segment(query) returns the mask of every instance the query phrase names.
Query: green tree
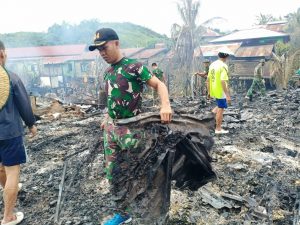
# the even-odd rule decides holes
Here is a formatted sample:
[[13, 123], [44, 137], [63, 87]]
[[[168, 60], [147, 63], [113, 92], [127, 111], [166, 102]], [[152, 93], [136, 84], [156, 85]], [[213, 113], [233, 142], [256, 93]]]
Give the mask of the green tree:
[[290, 32], [291, 39], [290, 43], [291, 47], [291, 51], [294, 52], [300, 49], [300, 8], [298, 8], [298, 9], [295, 13], [291, 13], [286, 16], [286, 17], [288, 21], [288, 25], [286, 30], [289, 34]]
[[271, 14], [264, 14], [260, 13], [257, 17], [256, 15], [256, 22], [257, 20], [256, 24], [259, 25], [264, 25], [268, 23], [269, 22], [275, 21], [278, 19], [274, 18]]
[[275, 45], [275, 52], [277, 56], [280, 56], [288, 54], [288, 53], [291, 48], [291, 47], [290, 43], [283, 43], [282, 41], [278, 41]]

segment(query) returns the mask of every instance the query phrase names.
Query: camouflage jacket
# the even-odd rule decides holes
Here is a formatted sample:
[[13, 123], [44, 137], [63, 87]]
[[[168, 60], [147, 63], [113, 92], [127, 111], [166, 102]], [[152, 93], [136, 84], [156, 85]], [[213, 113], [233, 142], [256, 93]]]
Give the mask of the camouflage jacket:
[[258, 79], [260, 79], [258, 80], [263, 79], [263, 66], [260, 62], [255, 68], [254, 73], [254, 78]]

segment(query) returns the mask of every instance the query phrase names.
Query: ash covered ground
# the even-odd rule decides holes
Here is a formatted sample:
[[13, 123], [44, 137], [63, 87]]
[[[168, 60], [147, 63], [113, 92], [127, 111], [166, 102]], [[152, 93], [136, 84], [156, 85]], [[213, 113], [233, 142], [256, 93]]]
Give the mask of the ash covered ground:
[[[192, 224], [202, 225], [274, 224], [295, 225], [299, 223], [300, 177], [300, 90], [278, 92], [274, 91], [268, 93], [266, 97], [258, 98], [253, 102], [247, 102], [240, 96], [234, 96], [233, 105], [227, 109], [224, 118], [224, 128], [230, 130], [230, 135], [214, 136], [215, 144], [212, 152], [213, 160], [213, 166], [219, 178], [194, 192], [176, 189], [172, 190], [169, 225]], [[89, 115], [85, 118], [75, 117], [70, 117], [53, 120], [48, 119], [40, 120], [38, 125], [39, 133], [37, 137], [26, 141], [30, 161], [22, 167], [21, 181], [23, 186], [18, 198], [18, 209], [24, 211], [25, 219], [22, 225], [79, 224], [89, 225], [100, 224], [103, 219], [113, 213], [114, 206], [103, 171], [102, 132], [99, 128], [99, 124], [102, 119], [102, 114], [93, 116]], [[209, 104], [204, 106], [201, 101], [189, 101], [185, 99], [175, 99], [172, 104], [177, 113], [200, 114], [211, 110], [213, 106]], [[2, 200], [0, 205], [3, 209]], [[62, 185], [64, 189], [60, 191]]]

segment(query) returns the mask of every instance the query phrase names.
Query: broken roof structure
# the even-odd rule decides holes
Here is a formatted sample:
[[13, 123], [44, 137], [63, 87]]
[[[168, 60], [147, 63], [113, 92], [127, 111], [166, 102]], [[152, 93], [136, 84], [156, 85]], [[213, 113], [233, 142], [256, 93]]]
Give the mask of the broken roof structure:
[[277, 41], [287, 42], [290, 38], [288, 34], [277, 32], [272, 31], [262, 28], [254, 28], [245, 30], [237, 31], [227, 35], [210, 41], [210, 44], [201, 46], [195, 50], [195, 55], [196, 57], [201, 55], [201, 51], [204, 57], [217, 57], [217, 49], [223, 47], [227, 47], [235, 53], [235, 59], [248, 59], [266, 58], [271, 57], [274, 45]]
[[[253, 73], [253, 69], [260, 59], [270, 59], [274, 50], [274, 46], [277, 41], [281, 41], [285, 43], [290, 40], [289, 34], [273, 31], [265, 28], [259, 27], [255, 28], [249, 29], [232, 32], [232, 33], [216, 39], [210, 41], [208, 45], [203, 45], [195, 50], [195, 57], [199, 57], [202, 56], [211, 60], [215, 60], [218, 54], [217, 50], [223, 47], [227, 47], [234, 53], [234, 57], [231, 57], [232, 61], [231, 62], [235, 65], [232, 74], [237, 75], [252, 77]], [[269, 69], [267, 64], [265, 70], [266, 76], [269, 76]], [[272, 24], [268, 24], [271, 26]]]
[[287, 34], [273, 31], [263, 28], [252, 28], [254, 29], [249, 29], [237, 31], [219, 38], [218, 38], [211, 41], [209, 42], [214, 44], [218, 43], [222, 43], [235, 42], [251, 40], [251, 42], [259, 41], [257, 42], [259, 42], [263, 40], [271, 42], [281, 41], [285, 42], [289, 41], [289, 35]]

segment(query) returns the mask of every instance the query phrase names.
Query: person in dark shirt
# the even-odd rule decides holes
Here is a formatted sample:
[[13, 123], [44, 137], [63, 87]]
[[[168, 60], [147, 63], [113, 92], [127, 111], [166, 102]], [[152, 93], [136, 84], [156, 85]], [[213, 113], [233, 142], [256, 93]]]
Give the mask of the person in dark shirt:
[[[26, 161], [26, 154], [23, 142], [23, 126], [22, 119], [33, 136], [37, 134], [37, 129], [35, 125], [35, 118], [32, 111], [30, 101], [24, 86], [19, 77], [15, 74], [10, 72], [5, 69], [5, 64], [7, 57], [4, 44], [0, 40], [0, 70], [1, 76], [9, 79], [8, 86], [9, 84], [9, 96], [1, 95], [0, 98], [4, 104], [0, 105], [0, 182], [3, 188], [4, 212], [4, 216], [0, 225], [12, 225], [19, 224], [23, 219], [25, 215], [21, 212], [14, 212], [18, 191], [18, 187], [20, 172], [20, 164], [27, 162]], [[4, 78], [0, 83], [4, 89], [4, 82]]]
[[[136, 199], [129, 199], [129, 193], [134, 190], [129, 187], [135, 184], [127, 172], [126, 167], [135, 163], [137, 157], [145, 147], [142, 142], [146, 136], [144, 128], [138, 128], [132, 129], [126, 126], [121, 126], [114, 123], [119, 119], [135, 117], [141, 112], [143, 87], [145, 83], [157, 91], [161, 101], [160, 110], [161, 123], [169, 123], [171, 120], [172, 112], [166, 85], [150, 72], [142, 63], [135, 60], [123, 57], [120, 48], [119, 38], [116, 32], [109, 28], [102, 28], [96, 32], [93, 45], [89, 46], [89, 51], [98, 50], [101, 56], [110, 66], [104, 73], [105, 89], [107, 97], [107, 103], [108, 113], [101, 126], [104, 130], [104, 138], [105, 170], [107, 178], [110, 182], [111, 186], [111, 191], [117, 201], [116, 211], [118, 212], [110, 219], [103, 224], [106, 225], [117, 225], [127, 223], [132, 220], [130, 213], [130, 204]], [[118, 177], [122, 177], [130, 183], [128, 187], [123, 187], [118, 181]], [[126, 154], [126, 161], [122, 162], [122, 157]]]

